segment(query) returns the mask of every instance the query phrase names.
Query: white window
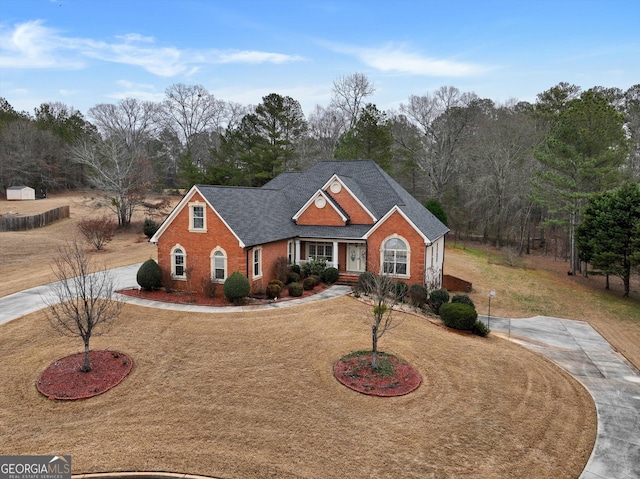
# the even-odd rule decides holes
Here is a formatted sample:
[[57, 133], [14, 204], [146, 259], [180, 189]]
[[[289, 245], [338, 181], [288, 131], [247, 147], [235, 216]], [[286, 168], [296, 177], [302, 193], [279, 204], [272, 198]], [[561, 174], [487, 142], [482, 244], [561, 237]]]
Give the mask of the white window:
[[172, 278], [177, 279], [186, 279], [186, 254], [184, 249], [180, 245], [176, 245], [171, 252], [171, 266]]
[[253, 277], [258, 278], [262, 276], [262, 248], [258, 247], [259, 248], [254, 248], [253, 253]]
[[288, 251], [287, 264], [291, 266], [294, 262], [295, 258], [295, 246], [294, 241], [289, 241], [288, 244]]
[[384, 241], [382, 251], [382, 269], [383, 273], [393, 276], [409, 276], [409, 250], [405, 241], [401, 237], [395, 236]]
[[225, 251], [222, 248], [218, 247], [213, 250], [210, 257], [211, 259], [211, 280], [218, 282], [223, 282], [227, 277], [227, 256]]
[[190, 219], [189, 230], [191, 231], [206, 232], [206, 221], [205, 208], [204, 204], [200, 203], [189, 204], [190, 210]]
[[307, 243], [307, 254], [309, 258], [316, 260], [326, 260], [327, 263], [333, 263], [333, 243], [327, 242], [320, 242], [316, 243]]

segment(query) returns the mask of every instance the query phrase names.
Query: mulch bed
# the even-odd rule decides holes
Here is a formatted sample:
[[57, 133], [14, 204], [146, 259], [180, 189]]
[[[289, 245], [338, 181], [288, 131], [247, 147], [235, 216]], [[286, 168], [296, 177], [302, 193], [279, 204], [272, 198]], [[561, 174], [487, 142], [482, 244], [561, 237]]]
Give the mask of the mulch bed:
[[[140, 290], [137, 288], [130, 288], [128, 289], [118, 290], [117, 293], [133, 297], [155, 301], [165, 302], [179, 304], [189, 304], [203, 306], [214, 306], [218, 307], [233, 306], [238, 305], [229, 301], [223, 296], [217, 296], [213, 298], [207, 296], [201, 292], [194, 292], [174, 291], [168, 292], [163, 289], [150, 291]], [[324, 290], [327, 286], [321, 283], [309, 291], [304, 290], [302, 296], [298, 297], [289, 296], [285, 289], [282, 296], [277, 298], [277, 302], [293, 300], [308, 297]], [[268, 304], [275, 301], [272, 299], [261, 297], [248, 297], [241, 305], [253, 305]]]
[[92, 368], [89, 372], [81, 372], [84, 361], [84, 352], [79, 353], [64, 357], [57, 360], [47, 367], [37, 381], [37, 389], [50, 399], [72, 400], [89, 398], [103, 393], [119, 384], [131, 371], [133, 363], [129, 356], [121, 352], [110, 350], [95, 350], [89, 352], [90, 363]]
[[340, 359], [334, 366], [334, 375], [339, 382], [352, 390], [365, 394], [383, 397], [392, 397], [405, 395], [417, 389], [422, 381], [422, 377], [415, 368], [408, 363], [394, 356], [378, 352], [379, 359], [383, 357], [393, 364], [393, 373], [389, 375], [383, 375], [371, 369], [371, 362], [372, 356], [371, 352], [364, 352], [360, 354], [350, 354]]

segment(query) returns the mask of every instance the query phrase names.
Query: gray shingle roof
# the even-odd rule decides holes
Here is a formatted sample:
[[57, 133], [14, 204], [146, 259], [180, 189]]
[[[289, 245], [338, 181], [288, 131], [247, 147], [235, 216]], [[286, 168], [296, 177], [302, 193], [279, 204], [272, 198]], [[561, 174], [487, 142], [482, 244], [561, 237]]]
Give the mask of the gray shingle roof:
[[348, 239], [361, 238], [371, 227], [366, 225], [350, 225], [343, 227], [296, 225], [291, 219], [313, 194], [319, 190], [335, 173], [376, 218], [380, 219], [396, 204], [429, 240], [434, 241], [448, 232], [447, 228], [372, 160], [342, 162], [332, 161], [319, 162], [303, 172], [290, 172], [281, 174], [260, 188], [229, 187], [198, 185], [199, 190], [225, 220], [247, 247], [287, 238], [300, 237]]

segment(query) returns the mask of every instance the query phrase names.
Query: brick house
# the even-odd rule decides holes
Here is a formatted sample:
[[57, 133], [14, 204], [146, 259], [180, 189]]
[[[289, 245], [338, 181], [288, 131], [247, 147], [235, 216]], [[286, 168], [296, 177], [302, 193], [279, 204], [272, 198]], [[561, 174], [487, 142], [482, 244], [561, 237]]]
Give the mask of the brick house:
[[158, 247], [158, 262], [165, 275], [173, 278], [175, 287], [199, 289], [205, 281], [222, 282], [235, 270], [249, 277], [253, 292], [262, 290], [274, 276], [274, 265], [277, 257], [286, 257], [289, 264], [301, 264], [313, 258], [325, 258], [327, 265], [338, 268], [342, 280], [353, 279], [365, 271], [388, 274], [407, 283], [441, 285], [444, 257], [444, 239], [448, 229], [372, 160], [342, 162], [330, 161], [320, 162], [303, 172], [285, 172], [259, 188], [194, 185], [149, 240]]

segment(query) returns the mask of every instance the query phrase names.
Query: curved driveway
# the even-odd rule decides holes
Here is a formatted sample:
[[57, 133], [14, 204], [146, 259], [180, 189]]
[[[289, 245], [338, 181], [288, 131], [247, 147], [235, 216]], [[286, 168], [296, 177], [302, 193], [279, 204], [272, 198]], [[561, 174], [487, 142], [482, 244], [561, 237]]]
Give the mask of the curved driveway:
[[[591, 394], [596, 405], [598, 424], [596, 442], [590, 458], [580, 478], [585, 479], [640, 479], [640, 372], [623, 357], [598, 333], [587, 322], [539, 316], [527, 319], [491, 318], [490, 326], [494, 334], [515, 342], [544, 355], [579, 381]], [[44, 285], [0, 298], [0, 324], [46, 307], [48, 299], [52, 298], [50, 285]], [[231, 311], [226, 308], [160, 303], [122, 296], [125, 301], [144, 306], [205, 312]], [[117, 290], [136, 286], [136, 274], [140, 264], [112, 269]], [[346, 294], [351, 288], [335, 286], [311, 298], [315, 301]], [[310, 300], [303, 299], [270, 304], [265, 306], [238, 307], [239, 310], [293, 306]]]

